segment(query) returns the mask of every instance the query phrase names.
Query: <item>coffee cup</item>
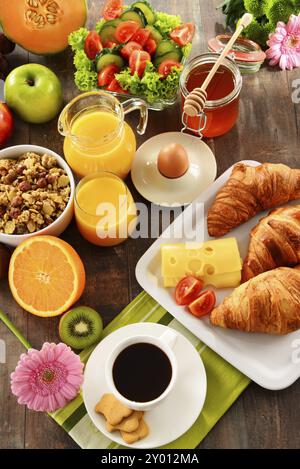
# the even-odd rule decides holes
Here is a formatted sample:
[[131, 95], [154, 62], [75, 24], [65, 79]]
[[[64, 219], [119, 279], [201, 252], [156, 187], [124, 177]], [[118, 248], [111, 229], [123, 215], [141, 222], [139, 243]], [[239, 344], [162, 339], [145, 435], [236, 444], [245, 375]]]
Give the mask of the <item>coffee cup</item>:
[[155, 407], [168, 397], [172, 391], [175, 385], [177, 377], [177, 360], [173, 350], [175, 346], [177, 338], [177, 334], [173, 331], [169, 329], [159, 337], [155, 337], [146, 335], [137, 335], [124, 340], [117, 345], [110, 355], [106, 363], [105, 370], [106, 380], [110, 390], [119, 401], [131, 409], [139, 411], [148, 411]]

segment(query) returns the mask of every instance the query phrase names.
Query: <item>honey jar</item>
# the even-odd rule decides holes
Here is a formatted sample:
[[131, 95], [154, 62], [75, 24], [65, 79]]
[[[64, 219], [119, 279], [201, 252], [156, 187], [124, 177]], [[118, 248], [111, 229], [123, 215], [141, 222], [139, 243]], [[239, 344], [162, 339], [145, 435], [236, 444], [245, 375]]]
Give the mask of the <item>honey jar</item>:
[[[242, 77], [239, 69], [232, 59], [227, 57], [212, 80], [207, 89], [207, 100], [203, 112], [197, 116], [191, 117], [183, 113], [183, 120], [184, 128], [204, 137], [215, 137], [220, 136], [230, 131], [237, 121], [239, 113], [239, 98], [242, 86]], [[202, 85], [214, 64], [220, 55], [216, 53], [206, 53], [195, 58], [189, 62], [183, 71], [181, 78], [180, 86], [183, 106], [186, 98], [194, 89]]]

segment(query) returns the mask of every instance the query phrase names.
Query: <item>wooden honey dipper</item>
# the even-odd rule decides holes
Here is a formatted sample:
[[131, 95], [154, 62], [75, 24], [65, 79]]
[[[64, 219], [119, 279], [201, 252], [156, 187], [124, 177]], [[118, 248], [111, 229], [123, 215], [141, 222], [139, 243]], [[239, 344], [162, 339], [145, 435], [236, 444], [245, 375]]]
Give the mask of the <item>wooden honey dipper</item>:
[[249, 13], [245, 13], [241, 19], [239, 25], [236, 30], [232, 37], [223, 50], [220, 56], [210, 71], [207, 77], [204, 82], [200, 88], [195, 88], [186, 98], [184, 107], [184, 111], [188, 116], [193, 117], [197, 116], [204, 110], [207, 98], [207, 94], [206, 90], [211, 81], [221, 65], [224, 59], [232, 48], [233, 45], [243, 30], [245, 28], [251, 23], [253, 19], [253, 15]]

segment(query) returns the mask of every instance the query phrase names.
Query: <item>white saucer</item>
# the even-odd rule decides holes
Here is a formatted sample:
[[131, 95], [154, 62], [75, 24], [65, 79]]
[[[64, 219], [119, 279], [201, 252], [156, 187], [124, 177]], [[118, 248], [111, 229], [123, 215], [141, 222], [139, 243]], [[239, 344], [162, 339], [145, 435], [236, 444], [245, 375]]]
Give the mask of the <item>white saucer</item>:
[[94, 409], [103, 394], [109, 392], [105, 379], [105, 362], [114, 347], [123, 339], [140, 334], [158, 337], [168, 328], [159, 324], [151, 323], [140, 323], [124, 327], [111, 334], [98, 345], [89, 359], [85, 369], [83, 389], [83, 399], [89, 415], [95, 425], [106, 437], [123, 446], [128, 446], [132, 448], [144, 449], [155, 448], [165, 445], [175, 440], [189, 430], [199, 416], [205, 402], [207, 382], [205, 369], [199, 354], [190, 342], [181, 334], [177, 332], [178, 337], [174, 350], [178, 363], [178, 376], [176, 384], [170, 396], [155, 408], [145, 413], [145, 418], [150, 430], [149, 435], [144, 439], [132, 445], [126, 445], [118, 432], [109, 433], [106, 429], [104, 417], [96, 413]]
[[[149, 201], [158, 205], [176, 207], [186, 205], [191, 203], [215, 180], [217, 173], [217, 166], [215, 157], [211, 150], [200, 138], [187, 134], [179, 132], [170, 132], [158, 135], [148, 140], [140, 147], [136, 153], [131, 172], [132, 179], [133, 183], [140, 194]], [[190, 163], [189, 169], [185, 175], [177, 179], [169, 179], [163, 176], [157, 169], [157, 158], [159, 153], [162, 148], [171, 143], [177, 143], [182, 145], [187, 151]]]

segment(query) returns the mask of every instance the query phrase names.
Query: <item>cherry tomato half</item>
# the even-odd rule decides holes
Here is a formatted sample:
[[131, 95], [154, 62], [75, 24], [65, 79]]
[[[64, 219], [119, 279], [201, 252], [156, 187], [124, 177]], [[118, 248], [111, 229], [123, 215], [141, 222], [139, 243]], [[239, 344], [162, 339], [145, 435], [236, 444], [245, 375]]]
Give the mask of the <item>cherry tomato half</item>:
[[0, 102], [0, 147], [2, 147], [10, 137], [12, 135], [14, 122], [12, 114], [10, 110], [6, 104]]
[[133, 41], [129, 41], [121, 50], [121, 54], [125, 59], [129, 60], [129, 59], [131, 55], [134, 50], [141, 50], [143, 49], [141, 45], [138, 43]]
[[216, 298], [215, 294], [212, 290], [208, 290], [200, 295], [196, 300], [189, 305], [189, 311], [195, 316], [199, 318], [203, 317], [210, 314], [214, 308], [216, 303]]
[[165, 78], [172, 72], [172, 68], [174, 67], [181, 68], [182, 66], [179, 62], [172, 60], [164, 60], [160, 65], [158, 69], [158, 73], [160, 74]]
[[90, 60], [94, 60], [96, 56], [103, 48], [100, 38], [97, 32], [95, 31], [91, 31], [88, 35], [85, 41], [85, 45], [84, 50], [86, 54]]
[[123, 12], [123, 0], [107, 0], [105, 4], [102, 11], [102, 15], [105, 20], [112, 20], [120, 17]]
[[115, 35], [116, 38], [119, 43], [126, 43], [130, 41], [134, 34], [138, 31], [139, 27], [138, 23], [134, 21], [126, 21], [119, 24], [116, 30]]
[[194, 36], [195, 30], [195, 25], [192, 23], [186, 23], [182, 25], [177, 27], [171, 31], [170, 36], [172, 40], [181, 46], [187, 45], [187, 44], [191, 42]]
[[148, 52], [151, 56], [152, 55], [156, 52], [157, 46], [155, 40], [150, 38], [145, 44], [144, 46], [144, 50]]
[[200, 280], [192, 276], [188, 276], [181, 280], [178, 284], [176, 288], [175, 294], [176, 304], [183, 306], [191, 304], [197, 297], [203, 288], [203, 282]]
[[116, 76], [114, 75], [120, 71], [119, 67], [113, 64], [106, 66], [104, 69], [99, 72], [98, 77], [98, 86], [100, 87], [109, 86]]
[[123, 89], [120, 85], [116, 79], [113, 79], [109, 85], [106, 87], [107, 91], [109, 91], [122, 94], [127, 94], [128, 92], [124, 90]]
[[151, 57], [149, 53], [145, 51], [137, 50], [136, 50], [132, 52], [132, 53], [129, 60], [129, 66], [133, 75], [136, 71], [137, 72], [140, 79], [143, 75], [148, 61], [151, 61]]
[[107, 41], [104, 45], [105, 48], [108, 48], [112, 49], [116, 47], [117, 45], [117, 43], [112, 41]]
[[132, 40], [133, 41], [134, 41], [140, 44], [142, 45], [140, 46], [144, 46], [149, 38], [151, 33], [150, 34], [150, 30], [144, 29], [140, 29], [133, 35]]

